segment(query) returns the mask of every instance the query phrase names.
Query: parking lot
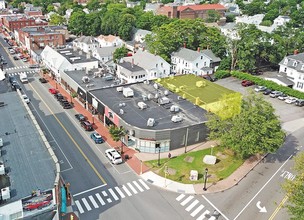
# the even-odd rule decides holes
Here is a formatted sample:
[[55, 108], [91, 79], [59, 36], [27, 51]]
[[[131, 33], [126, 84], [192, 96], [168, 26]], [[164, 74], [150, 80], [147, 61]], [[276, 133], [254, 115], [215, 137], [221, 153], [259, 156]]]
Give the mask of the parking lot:
[[[275, 109], [277, 114], [282, 122], [283, 123], [294, 121], [299, 119], [304, 118], [304, 107], [300, 107], [296, 106], [293, 104], [288, 104], [283, 101], [282, 101], [277, 98], [272, 98], [268, 96], [270, 95], [263, 95], [267, 101], [269, 101]], [[229, 78], [222, 79], [215, 82], [216, 83], [222, 86], [240, 93], [245, 94], [250, 89], [254, 89], [255, 87], [256, 86], [243, 87], [241, 84], [241, 80], [238, 79], [233, 77], [229, 77]]]

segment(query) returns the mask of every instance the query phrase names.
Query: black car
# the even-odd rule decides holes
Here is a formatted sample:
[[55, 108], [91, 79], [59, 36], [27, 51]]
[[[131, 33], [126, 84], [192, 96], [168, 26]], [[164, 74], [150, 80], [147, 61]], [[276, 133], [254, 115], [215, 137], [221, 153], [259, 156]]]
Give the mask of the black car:
[[66, 100], [60, 100], [60, 104], [63, 106], [67, 104], [71, 104]]
[[300, 107], [304, 106], [304, 100], [302, 99], [298, 99], [300, 100], [296, 100], [295, 105]]
[[1, 62], [1, 64], [6, 65], [7, 63], [7, 61], [3, 59]]
[[16, 77], [14, 76], [9, 76], [9, 81], [11, 84], [15, 82], [17, 82]]
[[15, 60], [19, 60], [19, 57], [15, 56], [12, 58]]
[[74, 107], [68, 102], [69, 103], [65, 103], [63, 106], [64, 109], [70, 109]]
[[263, 92], [264, 95], [268, 95], [273, 91], [271, 89], [267, 89]]
[[47, 83], [47, 80], [44, 78], [39, 78], [39, 81], [42, 83]]
[[63, 99], [65, 99], [65, 97], [60, 93], [58, 93], [53, 96], [59, 101]]
[[92, 124], [88, 121], [83, 121], [82, 120], [81, 125], [86, 131], [93, 131], [94, 130]]
[[86, 117], [82, 114], [76, 114], [75, 117], [78, 121], [85, 121], [86, 119]]
[[12, 86], [13, 91], [20, 90], [21, 90], [21, 89], [20, 85], [16, 82], [14, 82], [13, 81]]

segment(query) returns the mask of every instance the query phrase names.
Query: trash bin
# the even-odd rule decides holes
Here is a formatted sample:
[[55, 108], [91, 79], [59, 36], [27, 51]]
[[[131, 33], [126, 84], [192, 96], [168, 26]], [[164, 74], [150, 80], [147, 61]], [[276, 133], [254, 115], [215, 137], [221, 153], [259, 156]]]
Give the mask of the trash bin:
[[129, 155], [125, 155], [125, 160], [131, 159], [129, 157]]

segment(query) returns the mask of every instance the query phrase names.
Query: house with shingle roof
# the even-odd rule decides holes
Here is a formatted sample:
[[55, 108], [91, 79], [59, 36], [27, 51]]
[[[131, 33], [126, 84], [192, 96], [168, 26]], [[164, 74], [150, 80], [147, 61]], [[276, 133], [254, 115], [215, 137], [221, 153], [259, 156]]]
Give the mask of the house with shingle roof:
[[202, 75], [213, 74], [213, 73], [218, 67], [220, 63], [221, 59], [218, 57], [216, 57], [212, 51], [208, 49], [204, 50], [199, 49], [196, 51], [186, 48], [182, 47], [184, 48], [181, 48], [177, 51], [172, 53], [171, 56], [172, 72], [176, 73], [177, 74], [189, 74]]
[[117, 48], [118, 48], [122, 47], [120, 46], [116, 47], [97, 47], [92, 50], [92, 56], [99, 60], [101, 63], [105, 63], [109, 61], [113, 60], [113, 54]]
[[122, 62], [117, 64], [117, 74], [119, 78], [123, 80], [123, 82], [127, 83], [140, 82], [147, 80], [152, 80], [154, 79], [168, 77], [170, 74], [170, 67], [172, 66], [161, 57], [157, 55], [152, 54], [146, 51], [139, 50], [131, 57], [123, 57]]
[[97, 43], [98, 41], [99, 47], [111, 47], [120, 46], [124, 44], [124, 42], [119, 36], [109, 35], [105, 36], [107, 35], [101, 35], [96, 38]]
[[86, 53], [90, 52], [93, 49], [97, 47], [98, 47], [98, 43], [94, 37], [90, 36], [81, 36], [73, 41], [73, 47], [74, 47], [78, 48]]
[[292, 80], [294, 84], [293, 87], [295, 89], [304, 92], [304, 53], [298, 53], [298, 50], [295, 50], [293, 55], [286, 56], [279, 64], [280, 68], [279, 69], [279, 73], [285, 75], [288, 79]]

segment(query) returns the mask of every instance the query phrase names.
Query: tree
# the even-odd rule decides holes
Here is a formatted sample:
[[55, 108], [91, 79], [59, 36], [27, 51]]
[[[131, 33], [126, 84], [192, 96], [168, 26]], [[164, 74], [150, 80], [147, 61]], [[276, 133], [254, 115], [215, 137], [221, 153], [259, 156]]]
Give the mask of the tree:
[[71, 16], [69, 20], [68, 27], [68, 28], [73, 34], [78, 35], [83, 34], [84, 30], [86, 30], [86, 14], [82, 11], [74, 11]]
[[100, 8], [100, 0], [89, 0], [87, 3], [86, 7], [91, 11], [98, 10], [96, 9]]
[[50, 24], [55, 25], [61, 25], [66, 24], [66, 19], [62, 16], [61, 16], [58, 14], [55, 13], [51, 15], [50, 18]]
[[220, 19], [220, 15], [217, 11], [213, 10], [208, 10], [207, 13], [208, 16], [207, 17], [206, 22], [210, 23], [218, 21]]
[[[122, 127], [116, 127], [115, 125], [111, 125], [109, 129], [109, 132], [112, 138], [115, 142], [118, 142], [122, 140], [120, 139], [126, 135], [126, 130]], [[121, 141], [121, 154], [123, 154], [123, 144]]]
[[240, 157], [244, 159], [256, 154], [262, 154], [274, 152], [283, 144], [285, 135], [281, 129], [280, 122], [274, 112], [274, 110], [270, 103], [264, 100], [261, 94], [256, 94], [253, 90], [249, 90], [248, 95], [243, 98], [239, 114], [232, 114], [232, 118], [222, 117], [213, 114], [208, 116], [208, 120], [207, 125], [210, 131], [209, 139], [214, 140], [219, 140], [222, 146], [224, 146], [234, 151], [238, 157]]
[[126, 41], [131, 40], [132, 36], [132, 29], [134, 28], [136, 19], [134, 15], [130, 14], [125, 14], [121, 16], [118, 26], [119, 26], [118, 33], [118, 34], [122, 39]]
[[291, 217], [292, 220], [303, 219], [304, 213], [304, 184], [303, 186], [304, 178], [304, 154], [303, 152], [299, 154], [294, 158], [295, 164], [293, 168], [296, 172], [296, 177], [292, 180], [287, 179], [285, 183], [283, 184], [283, 188], [287, 194], [289, 203], [286, 206], [289, 212], [292, 216]]
[[113, 58], [114, 62], [118, 63], [120, 59], [126, 56], [127, 56], [128, 50], [125, 46], [118, 48], [114, 51], [113, 56]]

